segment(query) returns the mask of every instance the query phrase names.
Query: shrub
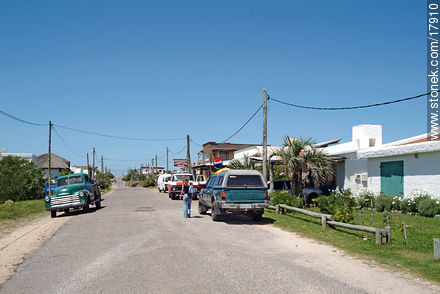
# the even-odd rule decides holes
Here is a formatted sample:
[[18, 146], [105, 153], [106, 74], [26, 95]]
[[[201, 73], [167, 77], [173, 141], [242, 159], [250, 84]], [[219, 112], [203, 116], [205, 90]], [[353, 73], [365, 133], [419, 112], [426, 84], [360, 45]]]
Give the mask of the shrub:
[[416, 204], [414, 200], [410, 198], [406, 198], [401, 201], [401, 211], [404, 213], [415, 213], [417, 212], [417, 208]]
[[287, 191], [280, 191], [282, 192], [278, 192], [270, 194], [270, 204], [272, 205], [285, 204], [289, 206], [296, 207], [302, 207], [303, 205], [303, 201], [301, 197], [298, 197], [291, 194]]
[[356, 200], [357, 203], [360, 208], [369, 208], [374, 207], [374, 200], [375, 200], [373, 191], [367, 188], [362, 188], [358, 190], [353, 195]]
[[5, 156], [0, 162], [0, 203], [1, 203], [9, 199], [16, 201], [43, 198], [44, 184], [45, 183], [43, 170], [37, 168], [34, 163], [28, 161], [14, 156]]
[[351, 192], [348, 188], [347, 190], [337, 191], [332, 191], [329, 196], [321, 196], [317, 198], [318, 206], [321, 212], [331, 214], [334, 216], [336, 221], [348, 223], [353, 221], [354, 217], [354, 209], [356, 205], [356, 201], [352, 196]]
[[381, 212], [385, 211], [400, 210], [400, 198], [395, 196], [391, 196], [385, 195], [384, 194], [377, 197], [376, 197], [375, 201], [375, 205], [376, 211]]
[[421, 215], [427, 217], [434, 217], [438, 212], [438, 205], [436, 200], [430, 198], [426, 198], [419, 201], [417, 208], [420, 214]]
[[98, 181], [101, 189], [106, 189], [110, 187], [112, 185], [111, 178], [110, 174], [103, 173], [97, 172], [96, 174], [96, 178]]

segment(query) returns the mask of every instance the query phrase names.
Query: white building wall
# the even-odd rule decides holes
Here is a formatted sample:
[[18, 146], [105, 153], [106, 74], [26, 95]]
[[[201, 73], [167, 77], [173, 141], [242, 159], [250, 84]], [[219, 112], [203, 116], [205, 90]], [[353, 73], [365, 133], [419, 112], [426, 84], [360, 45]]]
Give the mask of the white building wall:
[[367, 186], [367, 181], [363, 181], [358, 175], [367, 173], [368, 168], [367, 166], [368, 162], [364, 159], [357, 159], [356, 151], [352, 153], [350, 153], [343, 155], [346, 157], [345, 164], [345, 168], [344, 189], [350, 189], [354, 191]]
[[440, 198], [440, 152], [430, 152], [428, 153], [423, 153], [407, 155], [393, 156], [389, 157], [373, 158], [368, 159], [368, 188], [372, 189], [375, 194], [380, 194], [381, 190], [380, 165], [381, 162], [394, 161], [404, 161], [404, 195], [407, 196], [415, 189], [420, 188], [424, 188], [430, 191], [435, 197]]

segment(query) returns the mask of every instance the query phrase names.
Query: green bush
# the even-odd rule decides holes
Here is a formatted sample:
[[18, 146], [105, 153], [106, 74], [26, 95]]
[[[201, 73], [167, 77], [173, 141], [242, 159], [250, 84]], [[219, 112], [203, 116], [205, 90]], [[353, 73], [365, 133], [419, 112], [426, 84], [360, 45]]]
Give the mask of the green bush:
[[44, 196], [44, 174], [42, 170], [37, 168], [34, 163], [28, 161], [14, 156], [5, 156], [0, 162], [0, 204], [9, 199], [16, 201], [43, 198]]
[[274, 206], [278, 205], [279, 204], [283, 204], [294, 207], [303, 207], [303, 199], [300, 197], [295, 196], [291, 194], [287, 191], [280, 191], [282, 192], [271, 193], [270, 196], [270, 204]]
[[417, 212], [417, 208], [416, 204], [414, 200], [410, 198], [406, 198], [401, 201], [400, 209], [401, 208], [402, 213], [415, 213]]
[[336, 191], [332, 191], [329, 196], [321, 196], [317, 198], [318, 206], [321, 212], [330, 214], [334, 216], [336, 221], [348, 223], [352, 222], [354, 218], [354, 211], [356, 204], [356, 200], [351, 196], [351, 191], [347, 189], [348, 190]]
[[427, 217], [434, 217], [438, 212], [438, 205], [434, 199], [427, 198], [419, 201], [417, 208], [420, 215]]
[[112, 184], [111, 177], [112, 179], [111, 174], [97, 172], [96, 174], [96, 178], [99, 183], [101, 189], [105, 189], [109, 188]]
[[375, 205], [376, 211], [379, 212], [396, 210], [400, 210], [400, 206], [401, 201], [399, 197], [388, 196], [388, 195], [383, 194], [377, 197], [376, 196]]
[[354, 193], [354, 199], [355, 197], [357, 203], [360, 208], [369, 208], [374, 207], [375, 199], [373, 191], [367, 188], [361, 188]]

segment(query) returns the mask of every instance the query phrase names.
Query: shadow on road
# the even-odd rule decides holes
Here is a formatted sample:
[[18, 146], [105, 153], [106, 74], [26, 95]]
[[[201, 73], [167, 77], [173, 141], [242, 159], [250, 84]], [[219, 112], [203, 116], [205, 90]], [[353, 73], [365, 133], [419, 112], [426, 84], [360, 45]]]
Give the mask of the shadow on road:
[[222, 221], [229, 225], [241, 225], [245, 224], [252, 225], [265, 225], [273, 223], [276, 220], [274, 220], [270, 218], [264, 217], [259, 221], [254, 221], [250, 216], [242, 215], [243, 214], [237, 215], [232, 214], [228, 214], [224, 216]]
[[104, 209], [107, 207], [103, 205], [102, 205], [100, 209], [96, 209], [95, 207], [90, 207], [89, 211], [87, 212], [82, 209], [74, 210], [70, 210], [70, 212], [66, 213], [65, 212], [59, 215], [56, 216], [59, 217], [63, 217], [79, 215], [84, 214], [93, 213], [97, 211], [98, 210]]

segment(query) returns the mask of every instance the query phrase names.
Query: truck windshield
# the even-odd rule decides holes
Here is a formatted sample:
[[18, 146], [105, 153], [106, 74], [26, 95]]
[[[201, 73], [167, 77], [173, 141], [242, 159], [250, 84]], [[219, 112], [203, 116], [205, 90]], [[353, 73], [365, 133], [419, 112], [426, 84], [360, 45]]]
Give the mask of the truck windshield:
[[81, 176], [77, 175], [79, 176], [74, 176], [61, 178], [56, 180], [57, 187], [60, 187], [66, 185], [78, 184], [83, 183], [83, 179], [82, 176]]
[[228, 178], [227, 183], [227, 187], [264, 187], [261, 176], [255, 175], [229, 175]]
[[186, 178], [190, 181], [194, 181], [194, 179], [193, 175], [174, 175], [175, 182], [176, 181], [181, 181], [185, 178]]

